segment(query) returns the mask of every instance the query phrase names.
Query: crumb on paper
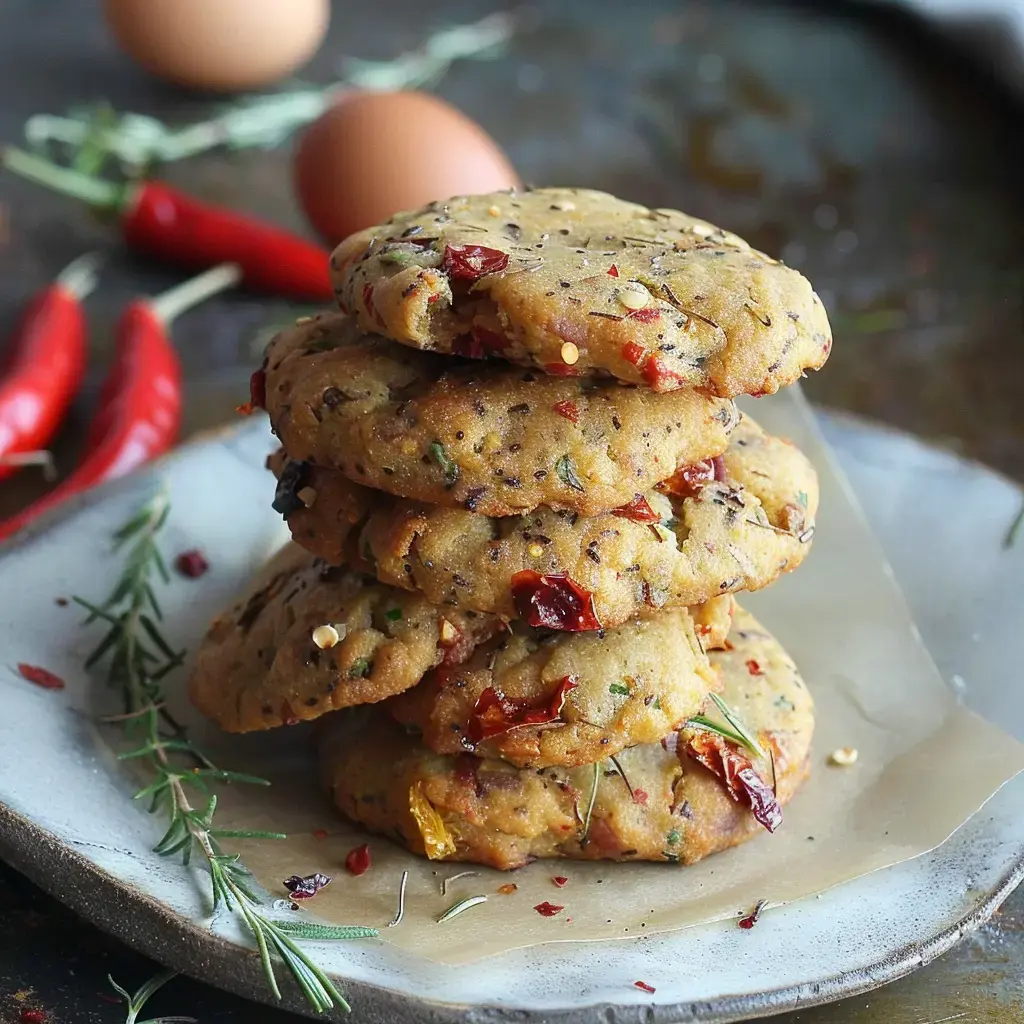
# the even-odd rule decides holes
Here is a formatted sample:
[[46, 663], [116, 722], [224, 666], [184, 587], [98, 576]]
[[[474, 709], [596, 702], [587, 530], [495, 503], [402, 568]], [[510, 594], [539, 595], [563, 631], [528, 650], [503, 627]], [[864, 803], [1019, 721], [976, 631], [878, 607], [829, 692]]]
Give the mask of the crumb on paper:
[[848, 767], [854, 765], [857, 761], [859, 757], [859, 752], [856, 748], [850, 747], [841, 747], [832, 751], [828, 759], [830, 764], [837, 767]]

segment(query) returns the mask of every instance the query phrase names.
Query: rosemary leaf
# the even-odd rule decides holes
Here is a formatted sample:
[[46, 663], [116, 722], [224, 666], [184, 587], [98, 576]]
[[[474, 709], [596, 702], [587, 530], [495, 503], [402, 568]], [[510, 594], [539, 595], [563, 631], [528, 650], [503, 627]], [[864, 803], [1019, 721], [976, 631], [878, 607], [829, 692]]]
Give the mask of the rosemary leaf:
[[327, 925], [314, 922], [298, 921], [275, 921], [276, 927], [285, 934], [298, 938], [313, 940], [350, 940], [379, 937], [379, 931], [373, 928], [358, 926], [343, 926]]
[[741, 742], [758, 757], [763, 758], [767, 756], [754, 735], [742, 722], [723, 699], [717, 693], [710, 693], [711, 699], [730, 725], [741, 738]]
[[454, 918], [472, 908], [488, 901], [488, 897], [484, 895], [478, 895], [458, 902], [451, 907], [438, 918], [438, 923], [444, 923]]

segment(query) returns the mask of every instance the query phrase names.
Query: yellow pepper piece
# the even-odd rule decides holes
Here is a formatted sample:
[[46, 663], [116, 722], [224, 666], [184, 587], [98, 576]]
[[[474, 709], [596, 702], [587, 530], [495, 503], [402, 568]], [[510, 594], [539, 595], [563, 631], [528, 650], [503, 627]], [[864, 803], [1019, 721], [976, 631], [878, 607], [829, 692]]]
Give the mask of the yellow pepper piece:
[[425, 795], [422, 779], [409, 788], [409, 806], [423, 840], [427, 857], [432, 860], [442, 860], [456, 852], [456, 844], [440, 815]]

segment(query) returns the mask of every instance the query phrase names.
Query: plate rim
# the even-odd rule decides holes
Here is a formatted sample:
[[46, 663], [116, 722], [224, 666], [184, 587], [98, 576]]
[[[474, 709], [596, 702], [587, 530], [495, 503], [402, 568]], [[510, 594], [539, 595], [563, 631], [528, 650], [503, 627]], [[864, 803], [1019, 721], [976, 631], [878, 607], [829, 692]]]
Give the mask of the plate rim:
[[[120, 880], [70, 844], [0, 800], [0, 856], [39, 887], [107, 933], [164, 965], [253, 1001], [317, 1019], [358, 1020], [376, 1021], [413, 1021], [407, 1014], [428, 1012], [435, 1024], [463, 1024], [469, 1011], [478, 1024], [500, 1024], [511, 1019], [548, 1024], [588, 1024], [598, 1015], [610, 1020], [636, 1004], [603, 1000], [583, 1006], [548, 1009], [440, 1001], [424, 995], [415, 997], [363, 979], [338, 976], [356, 1011], [353, 1017], [338, 1010], [327, 1016], [314, 1014], [292, 985], [285, 986], [280, 1002], [268, 991], [256, 948], [240, 945], [167, 907], [131, 883]], [[684, 1024], [695, 1021], [723, 1024], [810, 1007], [865, 993], [909, 974], [952, 948], [959, 941], [985, 923], [1024, 879], [1024, 849], [1020, 850], [991, 889], [972, 901], [964, 893], [966, 910], [937, 932], [891, 951], [871, 962], [818, 979], [740, 995], [647, 1005], [645, 1019], [652, 1024]], [[176, 449], [137, 472], [78, 495], [46, 513], [0, 545], [0, 557], [21, 548], [71, 518], [124, 492], [137, 491], [159, 479], [164, 467], [187, 456], [188, 450], [254, 429], [251, 421], [199, 432]], [[816, 414], [913, 440], [973, 468], [981, 468], [1018, 488], [1017, 482], [975, 460], [967, 459], [914, 435], [844, 411], [815, 408]]]

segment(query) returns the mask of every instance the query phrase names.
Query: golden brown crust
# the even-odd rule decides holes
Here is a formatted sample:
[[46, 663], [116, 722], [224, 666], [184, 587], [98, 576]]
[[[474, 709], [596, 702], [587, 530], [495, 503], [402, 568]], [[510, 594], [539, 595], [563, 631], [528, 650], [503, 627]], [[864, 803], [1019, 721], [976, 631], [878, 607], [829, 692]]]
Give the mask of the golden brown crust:
[[[448, 860], [483, 864], [502, 869], [515, 868], [537, 858], [675, 861], [688, 864], [747, 839], [762, 830], [747, 807], [731, 797], [719, 778], [695, 762], [670, 743], [635, 747], [617, 756], [628, 785], [610, 761], [595, 767], [520, 769], [496, 759], [437, 755], [407, 735], [378, 708], [365, 718], [361, 713], [334, 716], [321, 734], [322, 775], [341, 813], [372, 830], [397, 837], [414, 852], [425, 853], [424, 835], [410, 809], [411, 793], [438, 816], [448, 848], [433, 846]], [[733, 635], [734, 649], [712, 655], [724, 679], [723, 696], [744, 722], [775, 750], [778, 803], [789, 801], [808, 774], [813, 723], [812, 701], [791, 660], [748, 614], [739, 613]], [[586, 841], [583, 824], [596, 778], [597, 788]], [[749, 662], [756, 662], [762, 674], [751, 675]], [[760, 763], [757, 770], [767, 775], [767, 765]]]
[[[420, 596], [388, 587], [357, 573], [326, 566], [301, 549], [290, 545], [255, 579], [241, 599], [214, 620], [199, 649], [188, 687], [193, 705], [227, 732], [248, 732], [311, 719], [340, 708], [379, 701], [416, 684], [434, 666], [466, 657], [476, 645], [503, 627], [497, 617], [437, 608]], [[313, 639], [313, 630], [322, 625], [332, 625], [340, 636], [335, 646], [322, 649]]]
[[[416, 728], [431, 751], [454, 755], [469, 749], [481, 757], [499, 757], [521, 767], [571, 766], [589, 764], [638, 744], [657, 742], [699, 711], [709, 692], [720, 688], [717, 673], [711, 668], [701, 632], [712, 628], [698, 625], [687, 609], [676, 609], [602, 633], [547, 633], [521, 626], [479, 647], [464, 664], [434, 671], [422, 683], [384, 705], [400, 723]], [[498, 728], [515, 719], [518, 709], [539, 709], [547, 716], [558, 710], [554, 721], [508, 729], [485, 739], [483, 725], [494, 718]], [[711, 603], [728, 616], [729, 598]]]
[[[644, 498], [661, 523], [655, 526], [610, 514], [586, 518], [542, 508], [518, 517], [495, 518], [362, 492], [338, 474], [310, 466], [308, 478], [317, 496], [311, 508], [297, 507], [287, 520], [296, 541], [331, 560], [345, 552], [364, 570], [393, 585], [419, 590], [436, 603], [520, 617], [513, 595], [513, 577], [527, 569], [543, 574], [565, 574], [593, 596], [597, 620], [608, 628], [659, 608], [699, 605], [720, 594], [761, 588], [801, 563], [809, 550], [818, 500], [817, 476], [807, 459], [790, 443], [764, 433], [749, 417], [743, 416], [721, 461], [725, 479], [709, 481], [690, 498], [650, 492]], [[354, 488], [371, 511], [353, 532], [333, 528], [338, 508], [350, 506]], [[274, 465], [281, 472], [281, 456]]]
[[387, 223], [360, 232], [340, 243], [332, 258], [332, 274], [340, 306], [356, 316], [361, 327], [414, 347], [445, 352], [488, 351], [512, 361], [554, 373], [603, 373], [660, 391], [694, 387], [722, 397], [772, 393], [825, 362], [832, 342], [825, 310], [803, 275], [754, 250], [738, 236], [674, 210], [651, 210], [604, 193], [580, 189], [541, 189], [460, 197], [397, 216]]
[[416, 351], [359, 331], [351, 318], [326, 313], [279, 332], [267, 348], [266, 401], [272, 425], [293, 458], [335, 467], [355, 482], [434, 505], [464, 508], [495, 516], [511, 515], [543, 505], [594, 515], [622, 505], [674, 473], [677, 468], [722, 453], [738, 417], [733, 403], [685, 391], [663, 396], [594, 379], [550, 377], [498, 363], [481, 364]]

